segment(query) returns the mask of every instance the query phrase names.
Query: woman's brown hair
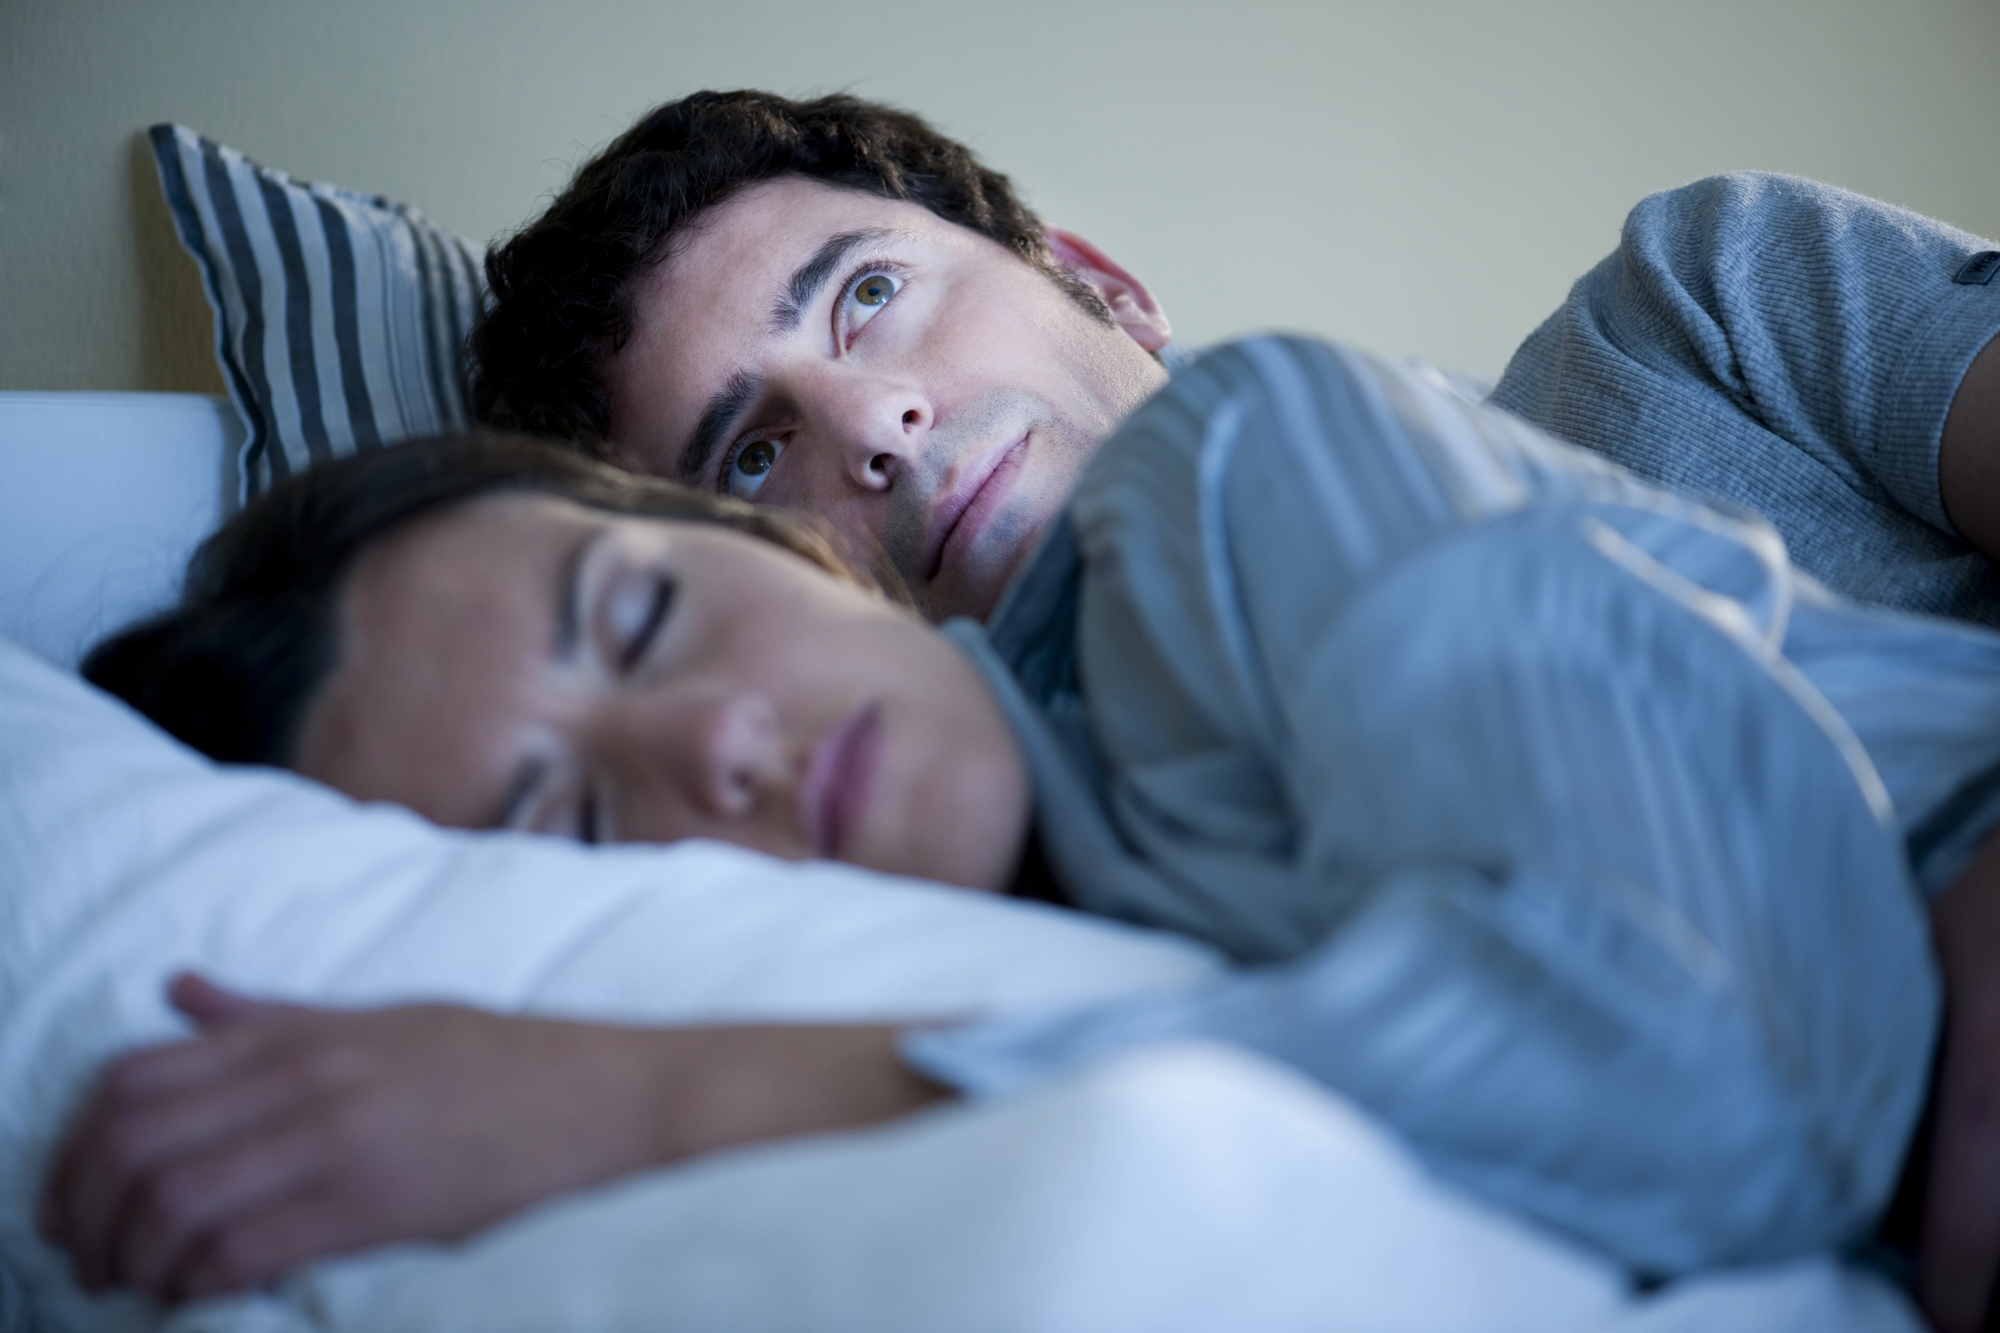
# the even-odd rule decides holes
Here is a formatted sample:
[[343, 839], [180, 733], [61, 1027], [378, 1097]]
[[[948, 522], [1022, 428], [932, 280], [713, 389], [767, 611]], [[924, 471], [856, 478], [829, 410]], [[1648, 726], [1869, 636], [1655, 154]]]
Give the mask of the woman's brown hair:
[[82, 666], [86, 679], [124, 700], [178, 739], [219, 762], [287, 764], [307, 708], [338, 661], [338, 608], [348, 575], [361, 555], [393, 530], [484, 496], [506, 493], [546, 495], [609, 513], [722, 526], [776, 544], [838, 577], [907, 601], [892, 573], [863, 570], [810, 520], [613, 468], [557, 446], [489, 431], [411, 441], [318, 465], [261, 495], [202, 544], [192, 559], [179, 605], [96, 646]]

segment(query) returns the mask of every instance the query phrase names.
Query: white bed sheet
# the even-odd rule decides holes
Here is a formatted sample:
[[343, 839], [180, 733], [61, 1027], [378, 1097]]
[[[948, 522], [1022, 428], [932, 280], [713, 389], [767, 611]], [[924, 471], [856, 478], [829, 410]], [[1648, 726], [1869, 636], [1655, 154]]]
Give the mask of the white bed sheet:
[[1040, 1003], [1078, 1002], [1204, 975], [1215, 962], [1191, 945], [1046, 908], [915, 884], [828, 863], [793, 865], [711, 842], [595, 850], [533, 836], [452, 834], [390, 807], [365, 808], [287, 773], [216, 769], [64, 671], [0, 640], [0, 1057], [0, 1246], [56, 1329], [150, 1326], [136, 1307], [85, 1300], [29, 1227], [32, 1197], [58, 1127], [107, 1056], [184, 1031], [161, 998], [172, 972], [195, 965], [251, 991], [344, 1004], [432, 997], [496, 1007], [657, 1022], [756, 1017], [924, 1018]]
[[[458, 1247], [414, 1247], [315, 1266], [277, 1292], [180, 1313], [169, 1326], [183, 1333], [381, 1333], [394, 1329], [1217, 1329], [1463, 1329], [1805, 1327], [1905, 1333], [1916, 1328], [1896, 1295], [1826, 1262], [1634, 1302], [1609, 1267], [1428, 1180], [1389, 1136], [1333, 1096], [1241, 1053], [1161, 1047], [1010, 1100], [948, 1110], [895, 1127], [733, 1154], [558, 1201]], [[902, 883], [832, 865], [790, 866], [720, 845], [592, 850], [545, 839], [449, 833], [393, 809], [365, 808], [279, 772], [219, 772], [62, 671], [0, 641], [0, 1131], [0, 1245], [53, 1331], [159, 1328], [160, 1313], [134, 1297], [86, 1298], [30, 1228], [33, 1195], [59, 1125], [107, 1055], [179, 1031], [158, 997], [171, 971], [196, 964], [249, 989], [340, 1003], [431, 995], [499, 1007], [660, 1021], [737, 1016], [917, 1016], [1067, 1002], [1199, 979], [1215, 960], [1177, 942], [1026, 904]]]
[[226, 399], [190, 394], [0, 392], [0, 633], [61, 664], [74, 664], [95, 639], [171, 601], [193, 546], [219, 522], [234, 491], [234, 466], [243, 428]]
[[[1124, 1057], [1016, 1100], [935, 1114], [903, 1127], [742, 1154], [633, 1181], [526, 1217], [453, 1251], [414, 1247], [309, 1271], [283, 1293], [196, 1312], [172, 1323], [173, 1333], [535, 1333], [540, 1330], [674, 1329], [686, 1333], [1466, 1333], [1477, 1330], [1602, 1330], [1608, 1333], [1917, 1333], [1908, 1311], [1894, 1294], [1825, 1260], [1693, 1282], [1648, 1298], [1632, 1298], [1611, 1269], [1432, 1183], [1394, 1141], [1346, 1105], [1276, 1066], [1218, 1047], [1166, 1046]], [[595, 1283], [547, 1283], [552, 1255], [571, 1272], [594, 1274]]]
[[[159, 998], [167, 974], [193, 964], [251, 988], [339, 1003], [441, 996], [502, 1007], [670, 1022], [735, 1017], [887, 1017], [1077, 1001], [1201, 977], [1217, 964], [1200, 949], [1035, 907], [942, 892], [832, 866], [788, 867], [717, 845], [594, 853], [537, 840], [444, 834], [396, 811], [362, 809], [282, 774], [219, 774], [62, 673], [0, 641], [0, 1263], [0, 1333], [33, 1301], [42, 1331], [170, 1328], [179, 1333], [387, 1333], [395, 1329], [956, 1330], [1598, 1329], [1621, 1333], [1747, 1329], [1903, 1333], [1920, 1327], [1898, 1293], [1827, 1260], [1707, 1278], [1637, 1299], [1599, 1262], [1429, 1181], [1395, 1142], [1338, 1098], [1262, 1061], [1213, 1047], [1167, 1047], [1136, 1053], [1008, 1101], [944, 1110], [898, 1126], [721, 1156], [552, 1203], [456, 1247], [409, 1246], [314, 1266], [272, 1291], [165, 1315], [134, 1298], [86, 1299], [29, 1228], [30, 1204], [57, 1127], [106, 1056], [181, 1030]], [[0, 395], [0, 629], [52, 662], [73, 663], [90, 639], [171, 596], [185, 554], [222, 513], [236, 426], [219, 400], [167, 395]]]

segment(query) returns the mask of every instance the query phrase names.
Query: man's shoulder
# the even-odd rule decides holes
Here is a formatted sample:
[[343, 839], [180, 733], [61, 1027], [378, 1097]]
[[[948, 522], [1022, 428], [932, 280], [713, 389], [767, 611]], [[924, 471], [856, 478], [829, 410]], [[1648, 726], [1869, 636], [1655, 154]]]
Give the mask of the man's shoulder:
[[1340, 353], [1326, 340], [1295, 334], [1261, 334], [1181, 352], [1181, 363], [1167, 383], [1128, 417], [1100, 449], [1078, 486], [1078, 496], [1129, 479], [1131, 471], [1151, 471], [1196, 453], [1218, 413], [1229, 414], [1251, 399], [1276, 403], [1320, 376], [1335, 372]]
[[986, 640], [1029, 697], [1039, 700], [1074, 686], [1074, 647], [1080, 563], [1074, 528], [1067, 513], [1058, 515], [1016, 572], [983, 630]]
[[1313, 336], [1274, 332], [1205, 347], [1115, 431], [1081, 475], [1069, 511], [1083, 533], [1085, 559], [1091, 558], [1090, 533], [1117, 515], [1182, 523], [1193, 518], [1196, 491], [1213, 491], [1224, 475], [1248, 470], [1265, 474], [1272, 485], [1325, 457], [1328, 434], [1367, 430], [1355, 414], [1391, 413], [1388, 401], [1410, 395], [1438, 395], [1478, 408], [1491, 388], [1474, 377], [1449, 373], [1418, 360], [1379, 357]]

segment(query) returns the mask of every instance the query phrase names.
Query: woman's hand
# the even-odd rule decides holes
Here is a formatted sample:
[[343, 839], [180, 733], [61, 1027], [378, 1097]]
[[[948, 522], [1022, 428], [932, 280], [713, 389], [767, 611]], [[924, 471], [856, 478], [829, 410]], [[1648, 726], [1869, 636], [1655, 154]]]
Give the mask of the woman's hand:
[[888, 1119], [945, 1095], [899, 1063], [892, 1026], [644, 1029], [511, 1017], [443, 1004], [345, 1012], [250, 1001], [193, 977], [178, 978], [169, 996], [199, 1027], [198, 1037], [119, 1059], [59, 1149], [44, 1195], [43, 1233], [72, 1253], [85, 1286], [134, 1285], [163, 1300], [195, 1299], [259, 1284], [306, 1260], [401, 1239], [451, 1238], [560, 1192], [723, 1147]]

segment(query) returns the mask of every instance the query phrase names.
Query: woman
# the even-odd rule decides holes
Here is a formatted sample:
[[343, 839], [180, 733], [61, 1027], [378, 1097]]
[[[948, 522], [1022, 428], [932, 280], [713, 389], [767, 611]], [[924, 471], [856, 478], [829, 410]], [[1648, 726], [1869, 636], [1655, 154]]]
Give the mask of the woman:
[[[1964, 876], [2000, 803], [2000, 641], [1981, 631], [1846, 608], [1791, 571], [1769, 530], [1677, 499], [1430, 386], [1414, 371], [1307, 343], [1267, 339], [1211, 354], [1138, 413], [1092, 464], [1062, 525], [1017, 577], [988, 630], [957, 621], [938, 638], [791, 526], [517, 446], [448, 442], [337, 465], [251, 510], [199, 557], [185, 608], [100, 650], [90, 674], [217, 757], [286, 763], [361, 798], [397, 800], [447, 825], [532, 828], [592, 840], [716, 836], [788, 857], [829, 856], [970, 888], [1031, 893], [1212, 940], [1246, 965], [1213, 985], [1069, 1013], [934, 1028], [750, 1028], [641, 1032], [428, 1009], [341, 1016], [259, 1005], [186, 981], [177, 996], [208, 1035], [121, 1066], [56, 1168], [50, 1221], [92, 1278], [193, 1295], [261, 1279], [308, 1255], [408, 1235], [454, 1234], [551, 1192], [723, 1145], [887, 1118], [947, 1094], [1003, 1092], [1120, 1045], [1172, 1035], [1216, 1036], [1286, 1060], [1394, 1123], [1435, 1171], [1658, 1275], [1849, 1241], [1884, 1205], [1922, 1099], [1938, 1006], [1922, 897]], [[356, 1146], [325, 1127], [343, 1104], [373, 1126]], [[365, 1170], [402, 1152], [425, 1170]]]

